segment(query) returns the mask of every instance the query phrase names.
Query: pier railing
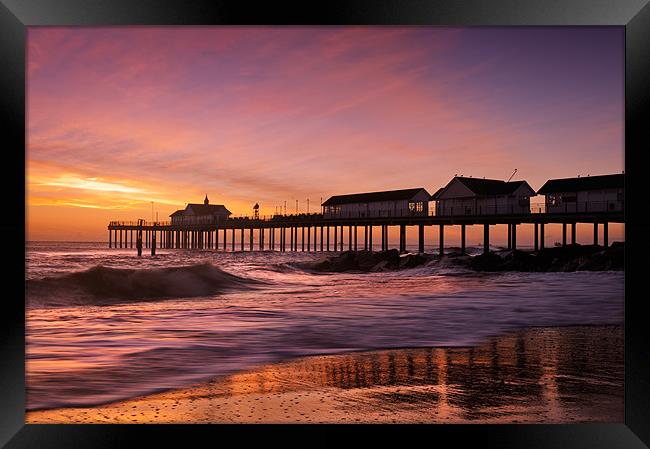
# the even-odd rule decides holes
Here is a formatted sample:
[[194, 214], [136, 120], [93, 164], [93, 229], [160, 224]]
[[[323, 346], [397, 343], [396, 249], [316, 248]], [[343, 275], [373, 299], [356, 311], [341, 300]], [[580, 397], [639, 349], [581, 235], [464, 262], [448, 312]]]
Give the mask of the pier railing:
[[162, 227], [171, 225], [171, 221], [144, 221], [140, 224], [137, 220], [135, 221], [110, 221], [108, 226], [140, 226], [147, 227], [158, 226]]
[[430, 211], [430, 216], [443, 216], [450, 217], [497, 215], [538, 214], [560, 214], [583, 213], [621, 213], [624, 209], [623, 201], [589, 201], [585, 202], [565, 202], [556, 204], [544, 203], [531, 203], [529, 207], [520, 207], [513, 205], [495, 205], [487, 206], [483, 205], [464, 207], [460, 206], [451, 208], [448, 206], [442, 213], [438, 213], [435, 209], [435, 204]]

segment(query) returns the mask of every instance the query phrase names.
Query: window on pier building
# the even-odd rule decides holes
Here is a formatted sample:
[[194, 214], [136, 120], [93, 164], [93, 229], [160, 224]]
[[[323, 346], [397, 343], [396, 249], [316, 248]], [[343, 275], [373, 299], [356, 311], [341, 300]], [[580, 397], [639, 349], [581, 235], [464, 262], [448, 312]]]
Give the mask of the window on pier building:
[[333, 214], [337, 215], [340, 214], [341, 210], [340, 206], [326, 206], [325, 209], [325, 213], [329, 214]]
[[423, 210], [423, 202], [409, 202], [408, 205], [409, 211], [412, 212], [422, 212]]

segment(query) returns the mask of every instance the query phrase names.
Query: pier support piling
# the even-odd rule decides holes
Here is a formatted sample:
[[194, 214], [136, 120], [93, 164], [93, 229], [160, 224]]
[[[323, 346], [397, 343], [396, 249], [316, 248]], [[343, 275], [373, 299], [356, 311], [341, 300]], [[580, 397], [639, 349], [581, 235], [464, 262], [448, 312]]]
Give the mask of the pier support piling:
[[136, 236], [136, 242], [137, 254], [140, 258], [142, 255], [142, 230], [140, 227], [137, 231]]
[[467, 225], [463, 224], [461, 226], [461, 255], [465, 255], [466, 253], [466, 226]]
[[603, 245], [604, 247], [608, 247], [608, 222], [604, 222], [603, 225]]
[[485, 223], [487, 224], [484, 224], [484, 236], [483, 243], [484, 247], [483, 250], [484, 254], [489, 252], [489, 224]]
[[399, 247], [400, 253], [405, 252], [406, 250], [406, 229], [405, 225], [400, 225], [400, 240]]
[[593, 232], [594, 236], [594, 241], [593, 243], [596, 247], [598, 244], [598, 224], [596, 221], [594, 224], [594, 228]]
[[571, 244], [574, 245], [576, 244], [576, 236], [577, 230], [576, 232], [577, 223], [573, 222], [571, 226]]
[[516, 250], [517, 248], [517, 224], [515, 223], [514, 222], [511, 226], [512, 235], [511, 240], [511, 248], [512, 250]]
[[545, 223], [540, 223], [540, 241], [539, 243], [540, 249], [544, 249], [545, 247]]
[[444, 225], [440, 224], [442, 225], [439, 225], [439, 255], [442, 256], [444, 255]]
[[566, 247], [567, 243], [567, 223], [562, 223], [562, 246], [565, 247]]

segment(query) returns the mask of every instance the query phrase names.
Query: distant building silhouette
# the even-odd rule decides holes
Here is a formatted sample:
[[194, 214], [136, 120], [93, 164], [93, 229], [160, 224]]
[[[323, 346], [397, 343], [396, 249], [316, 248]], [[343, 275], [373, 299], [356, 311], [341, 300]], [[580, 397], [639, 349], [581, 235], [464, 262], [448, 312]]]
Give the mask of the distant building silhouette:
[[179, 210], [170, 215], [172, 225], [197, 224], [220, 223], [226, 220], [232, 213], [223, 205], [210, 205], [208, 197], [206, 194], [203, 204], [189, 203], [185, 209]]

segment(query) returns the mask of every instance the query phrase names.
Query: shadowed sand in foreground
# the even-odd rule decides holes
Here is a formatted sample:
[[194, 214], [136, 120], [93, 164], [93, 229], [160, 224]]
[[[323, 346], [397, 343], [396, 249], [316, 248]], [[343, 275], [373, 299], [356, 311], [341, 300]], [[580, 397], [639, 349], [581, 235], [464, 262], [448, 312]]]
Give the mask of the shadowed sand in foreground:
[[490, 339], [485, 344], [472, 348], [431, 348], [387, 350], [309, 357], [261, 367], [255, 370], [220, 378], [186, 388], [91, 408], [69, 408], [28, 412], [26, 422], [31, 423], [212, 423], [235, 422], [249, 423], [326, 422], [494, 423], [531, 422], [557, 423], [598, 421], [605, 422], [624, 422], [624, 380], [623, 328], [619, 326], [594, 326], [588, 327], [537, 328], [519, 331]]

